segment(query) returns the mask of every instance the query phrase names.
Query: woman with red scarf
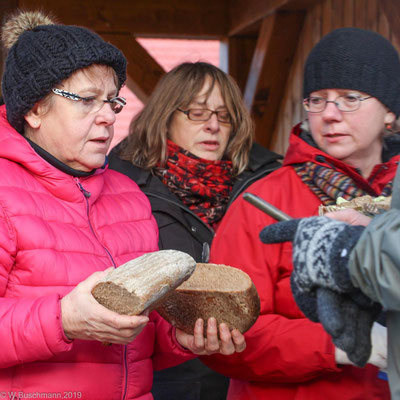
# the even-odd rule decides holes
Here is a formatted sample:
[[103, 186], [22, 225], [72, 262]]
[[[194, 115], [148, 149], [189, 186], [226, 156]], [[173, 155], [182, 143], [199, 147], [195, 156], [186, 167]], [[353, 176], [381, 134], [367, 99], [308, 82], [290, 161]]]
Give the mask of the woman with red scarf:
[[[218, 68], [208, 63], [181, 63], [163, 77], [144, 108], [131, 123], [129, 135], [110, 156], [110, 167], [127, 175], [135, 181], [149, 198], [159, 229], [159, 249], [176, 249], [188, 253], [199, 262], [208, 262], [208, 250], [219, 222], [234, 199], [251, 183], [279, 167], [279, 156], [253, 143], [253, 128], [251, 119], [244, 105], [240, 91], [233, 79]], [[192, 360], [179, 366], [155, 373], [153, 389], [153, 395], [156, 400], [173, 399], [190, 399], [225, 400], [229, 380], [205, 367], [199, 360]]]

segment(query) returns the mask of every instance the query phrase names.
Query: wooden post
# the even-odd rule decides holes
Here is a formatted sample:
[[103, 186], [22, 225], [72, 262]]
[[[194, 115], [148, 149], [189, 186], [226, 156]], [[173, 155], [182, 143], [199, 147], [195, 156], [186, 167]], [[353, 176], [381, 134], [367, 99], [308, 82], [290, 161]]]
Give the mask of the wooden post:
[[287, 81], [293, 59], [302, 27], [305, 13], [301, 12], [279, 12], [264, 19], [254, 54], [244, 96], [245, 102], [251, 111], [256, 125], [256, 140], [259, 144], [269, 147], [272, 141], [280, 105], [283, 100]]

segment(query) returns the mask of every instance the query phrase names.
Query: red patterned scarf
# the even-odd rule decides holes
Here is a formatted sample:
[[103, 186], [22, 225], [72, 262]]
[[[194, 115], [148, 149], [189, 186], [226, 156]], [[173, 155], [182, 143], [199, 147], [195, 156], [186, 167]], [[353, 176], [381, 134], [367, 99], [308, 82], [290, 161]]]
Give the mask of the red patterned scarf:
[[232, 162], [224, 160], [214, 161], [206, 160], [198, 157], [180, 147], [168, 139], [168, 158], [165, 166], [156, 168], [154, 172], [169, 189], [173, 193], [191, 210], [197, 215], [206, 223], [211, 225], [219, 221], [225, 213], [229, 199], [233, 184], [233, 173]]

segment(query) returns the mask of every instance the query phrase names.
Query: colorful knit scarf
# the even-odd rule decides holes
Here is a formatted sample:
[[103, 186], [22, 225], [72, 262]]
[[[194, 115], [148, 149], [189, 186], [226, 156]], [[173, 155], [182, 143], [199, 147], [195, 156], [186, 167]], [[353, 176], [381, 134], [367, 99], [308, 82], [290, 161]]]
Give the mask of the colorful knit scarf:
[[[331, 205], [336, 204], [336, 198], [341, 197], [347, 200], [351, 200], [356, 197], [362, 196], [368, 194], [372, 194], [358, 187], [352, 178], [336, 170], [310, 162], [298, 165], [294, 167], [295, 171], [302, 180], [317, 196], [324, 205]], [[380, 195], [387, 196], [391, 195], [392, 186], [392, 182], [389, 182], [385, 187], [383, 191]]]
[[198, 157], [183, 149], [168, 139], [168, 158], [165, 166], [156, 168], [154, 172], [169, 189], [173, 193], [191, 210], [207, 224], [211, 225], [220, 220], [224, 214], [228, 203], [233, 184], [233, 173], [232, 162], [224, 160], [214, 161], [206, 160]]

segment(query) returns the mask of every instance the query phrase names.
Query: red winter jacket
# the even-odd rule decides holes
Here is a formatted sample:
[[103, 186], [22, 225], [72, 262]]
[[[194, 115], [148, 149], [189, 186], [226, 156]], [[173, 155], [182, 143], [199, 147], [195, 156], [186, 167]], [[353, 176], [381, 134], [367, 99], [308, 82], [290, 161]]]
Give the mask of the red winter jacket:
[[178, 345], [173, 328], [156, 313], [150, 314], [150, 322], [138, 337], [129, 346], [115, 345], [107, 347], [96, 341], [69, 340], [65, 337], [61, 323], [60, 299], [93, 272], [105, 269], [112, 265], [117, 266], [144, 253], [157, 250], [158, 234], [148, 200], [132, 180], [114, 171], [102, 169], [89, 177], [75, 178], [57, 169], [38, 156], [26, 140], [7, 123], [4, 108], [0, 107], [0, 398], [61, 398], [95, 400], [152, 399], [151, 392], [153, 368], [164, 368], [194, 357]]
[[[362, 369], [350, 366], [338, 367], [335, 362], [333, 342], [320, 324], [314, 323], [305, 318], [297, 306], [291, 293], [289, 277], [292, 271], [292, 247], [290, 242], [271, 245], [261, 244], [259, 233], [263, 227], [276, 221], [239, 197], [229, 209], [218, 230], [211, 249], [211, 261], [237, 267], [248, 273], [256, 285], [261, 301], [261, 313], [255, 325], [246, 333], [247, 347], [245, 352], [228, 357], [218, 356], [203, 357], [203, 361], [216, 370], [232, 378], [228, 396], [230, 400], [254, 400], [258, 399], [279, 400], [349, 400], [390, 399], [387, 382], [377, 378], [378, 369], [370, 365]], [[290, 146], [284, 161], [284, 166], [253, 185], [246, 191], [256, 194], [295, 218], [317, 215], [320, 201], [298, 176], [291, 165], [312, 160], [321, 165], [329, 165], [351, 176], [361, 186], [380, 193], [384, 185], [394, 177], [399, 155], [384, 164], [375, 166], [371, 174], [372, 182], [368, 182], [359, 175], [356, 170], [304, 142], [299, 136], [300, 129], [298, 125], [291, 134]]]

